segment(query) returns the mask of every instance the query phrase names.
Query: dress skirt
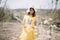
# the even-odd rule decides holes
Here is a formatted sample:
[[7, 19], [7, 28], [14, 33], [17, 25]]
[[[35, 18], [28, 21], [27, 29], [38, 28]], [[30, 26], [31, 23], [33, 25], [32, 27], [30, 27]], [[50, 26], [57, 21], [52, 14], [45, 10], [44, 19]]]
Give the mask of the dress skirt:
[[31, 27], [24, 27], [22, 32], [18, 40], [35, 40], [36, 36], [35, 31], [34, 33], [35, 28]]

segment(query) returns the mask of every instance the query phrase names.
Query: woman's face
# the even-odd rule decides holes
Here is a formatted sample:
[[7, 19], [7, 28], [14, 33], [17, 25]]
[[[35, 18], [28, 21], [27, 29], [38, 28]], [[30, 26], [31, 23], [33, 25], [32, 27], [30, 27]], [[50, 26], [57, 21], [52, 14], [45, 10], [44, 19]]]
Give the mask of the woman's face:
[[30, 14], [33, 14], [34, 10], [32, 9], [30, 9]]

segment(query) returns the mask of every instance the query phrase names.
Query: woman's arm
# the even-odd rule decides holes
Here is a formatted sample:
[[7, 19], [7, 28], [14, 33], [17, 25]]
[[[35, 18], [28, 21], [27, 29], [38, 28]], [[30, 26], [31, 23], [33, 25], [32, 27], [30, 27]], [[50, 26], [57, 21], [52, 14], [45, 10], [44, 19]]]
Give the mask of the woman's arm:
[[23, 22], [20, 18], [16, 17], [15, 17], [18, 21], [19, 23], [23, 24]]

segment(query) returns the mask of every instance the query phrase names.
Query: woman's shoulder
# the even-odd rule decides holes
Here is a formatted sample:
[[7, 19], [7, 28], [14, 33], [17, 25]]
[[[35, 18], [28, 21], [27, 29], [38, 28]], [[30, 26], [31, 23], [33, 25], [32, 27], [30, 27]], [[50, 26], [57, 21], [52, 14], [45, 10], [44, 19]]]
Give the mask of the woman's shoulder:
[[37, 18], [37, 14], [36, 16], [33, 18]]
[[27, 18], [30, 17], [26, 14], [25, 13], [24, 18]]
[[33, 18], [37, 20], [38, 19], [39, 19], [38, 15], [37, 15]]
[[25, 14], [24, 17], [27, 17], [29, 15]]
[[28, 16], [28, 14], [25, 14], [25, 16]]

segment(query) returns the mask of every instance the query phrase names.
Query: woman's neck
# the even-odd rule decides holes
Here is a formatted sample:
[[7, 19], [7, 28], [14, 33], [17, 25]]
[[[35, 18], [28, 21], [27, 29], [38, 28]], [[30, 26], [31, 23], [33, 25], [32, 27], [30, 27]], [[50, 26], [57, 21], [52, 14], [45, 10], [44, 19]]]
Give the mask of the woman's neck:
[[32, 17], [32, 14], [29, 15]]

